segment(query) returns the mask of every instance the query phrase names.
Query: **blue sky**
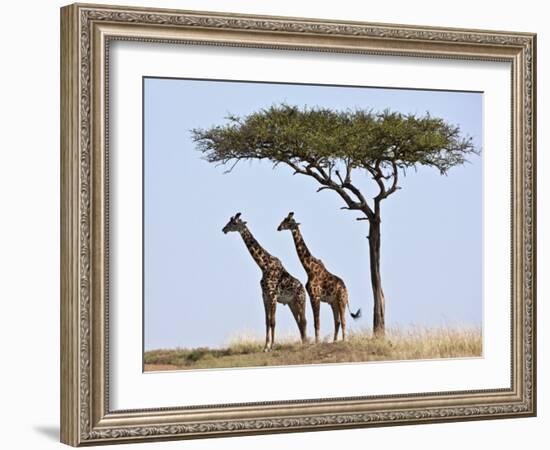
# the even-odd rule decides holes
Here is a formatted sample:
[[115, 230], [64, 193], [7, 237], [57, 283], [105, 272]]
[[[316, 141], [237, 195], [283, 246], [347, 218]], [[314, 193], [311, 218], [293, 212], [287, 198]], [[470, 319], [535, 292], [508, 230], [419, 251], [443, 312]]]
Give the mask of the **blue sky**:
[[[391, 109], [405, 113], [430, 114], [457, 125], [481, 148], [482, 138], [482, 93], [473, 93], [367, 88], [145, 78], [144, 88], [144, 350], [178, 347], [222, 346], [235, 335], [246, 333], [262, 336], [264, 332], [264, 312], [259, 282], [262, 275], [237, 233], [224, 234], [220, 231], [231, 215], [241, 212], [251, 231], [267, 251], [280, 258], [288, 271], [305, 283], [307, 277], [297, 257], [290, 233], [276, 231], [276, 227], [289, 211], [293, 211], [312, 254], [323, 260], [329, 270], [344, 279], [348, 288], [352, 309], [363, 308], [363, 317], [357, 321], [348, 320], [350, 329], [371, 327], [373, 302], [370, 284], [366, 222], [355, 221], [356, 213], [340, 210], [343, 201], [332, 191], [316, 192], [317, 183], [308, 177], [292, 175], [291, 169], [262, 162], [241, 163], [230, 173], [203, 160], [191, 139], [190, 130], [224, 123], [228, 114], [243, 115], [281, 102], [301, 106], [320, 106], [342, 110], [350, 108]], [[472, 156], [471, 163], [452, 169], [446, 177], [431, 169], [410, 170], [400, 183], [403, 188], [382, 203], [382, 280], [386, 298], [386, 324], [393, 327], [422, 326], [481, 326], [482, 315], [482, 157]], [[276, 335], [299, 334], [287, 307], [278, 305]], [[326, 336], [334, 328], [330, 306], [323, 304], [321, 310], [321, 333]], [[375, 194], [373, 183], [366, 175], [356, 172], [353, 180], [370, 196]], [[308, 335], [313, 335], [313, 320], [308, 300]]]

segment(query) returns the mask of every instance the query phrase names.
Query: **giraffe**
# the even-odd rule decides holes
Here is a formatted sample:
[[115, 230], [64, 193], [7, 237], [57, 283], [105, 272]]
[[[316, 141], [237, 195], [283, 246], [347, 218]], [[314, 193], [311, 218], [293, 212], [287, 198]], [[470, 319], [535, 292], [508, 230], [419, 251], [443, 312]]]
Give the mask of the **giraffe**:
[[[295, 221], [293, 212], [290, 212], [278, 227], [278, 231], [286, 230], [290, 230], [292, 234], [298, 256], [308, 276], [308, 281], [306, 285], [306, 289], [309, 295], [312, 306], [314, 316], [315, 336], [316, 343], [319, 343], [320, 315], [320, 302], [325, 302], [330, 304], [333, 312], [334, 320], [334, 341], [337, 341], [340, 324], [342, 328], [342, 340], [346, 340], [346, 334], [345, 330], [346, 326], [345, 313], [346, 305], [349, 309], [347, 289], [342, 279], [331, 273], [326, 269], [322, 261], [312, 256], [303, 238], [299, 228], [300, 224]], [[357, 319], [361, 316], [361, 308], [356, 313], [350, 312], [352, 318]]]
[[277, 302], [288, 305], [299, 328], [302, 343], [307, 342], [306, 329], [305, 300], [306, 296], [304, 287], [300, 281], [288, 273], [279, 259], [268, 253], [257, 241], [247, 227], [247, 223], [240, 218], [241, 212], [232, 217], [222, 230], [224, 234], [231, 232], [238, 232], [241, 236], [252, 257], [262, 272], [261, 286], [265, 311], [266, 337], [264, 351], [272, 350], [275, 339], [275, 317]]

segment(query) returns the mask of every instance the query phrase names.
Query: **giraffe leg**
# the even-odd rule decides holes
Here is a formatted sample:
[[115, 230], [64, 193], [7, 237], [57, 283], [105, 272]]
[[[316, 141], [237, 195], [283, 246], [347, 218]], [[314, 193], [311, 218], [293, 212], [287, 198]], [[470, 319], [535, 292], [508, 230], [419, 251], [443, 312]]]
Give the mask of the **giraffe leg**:
[[345, 313], [346, 307], [346, 303], [342, 302], [340, 302], [338, 306], [341, 325], [342, 331], [342, 340], [345, 341], [346, 339], [346, 318]]
[[343, 282], [339, 290], [338, 301], [338, 306], [342, 331], [342, 340], [345, 341], [346, 339], [346, 307], [348, 307], [348, 292]]
[[269, 350], [270, 346], [270, 336], [271, 314], [271, 310], [270, 305], [269, 296], [265, 291], [263, 295], [264, 299], [265, 318], [266, 330], [266, 336], [265, 341], [264, 352], [270, 351]]
[[274, 297], [270, 306], [270, 321], [271, 339], [270, 346], [269, 350], [272, 350], [274, 345], [275, 339], [275, 335], [276, 313], [276, 298]]
[[289, 305], [299, 329], [301, 340], [303, 344], [307, 341], [306, 332], [306, 322], [304, 306], [304, 302], [299, 303], [295, 302]]
[[294, 302], [288, 305], [292, 313], [296, 323], [301, 333], [300, 320], [299, 308], [297, 304]]
[[311, 300], [314, 318], [315, 338], [316, 343], [319, 343], [320, 337], [320, 300], [317, 298], [313, 299], [313, 297]]
[[266, 333], [264, 350], [265, 352], [269, 350], [270, 344], [270, 316], [267, 306], [266, 308], [265, 320], [266, 324]]
[[308, 342], [307, 331], [307, 320], [305, 316], [305, 310], [300, 313], [300, 328], [301, 340], [303, 344], [307, 343]]
[[337, 340], [339, 330], [340, 326], [340, 315], [338, 305], [332, 304], [331, 305], [333, 311], [334, 323], [334, 336], [333, 341], [336, 342]]
[[298, 306], [299, 310], [299, 324], [300, 332], [302, 343], [306, 343], [308, 339], [307, 336], [307, 323], [305, 307], [305, 294], [304, 294]]
[[307, 336], [307, 330], [306, 307], [306, 297], [305, 292], [302, 287], [299, 296], [299, 302], [298, 304], [300, 316], [300, 331], [302, 343], [306, 343], [308, 339]]

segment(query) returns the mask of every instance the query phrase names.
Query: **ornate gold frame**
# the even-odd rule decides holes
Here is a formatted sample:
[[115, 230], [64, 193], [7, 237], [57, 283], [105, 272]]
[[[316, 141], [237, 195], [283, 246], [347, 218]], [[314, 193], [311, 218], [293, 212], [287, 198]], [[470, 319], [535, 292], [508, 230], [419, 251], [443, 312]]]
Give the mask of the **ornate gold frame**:
[[[535, 133], [536, 35], [528, 33], [439, 28], [308, 19], [75, 4], [61, 8], [61, 441], [74, 446], [152, 440], [207, 437], [465, 420], [533, 416], [536, 412], [535, 264], [536, 260]], [[107, 241], [108, 213], [108, 146], [108, 126], [106, 66], [110, 41], [115, 39], [305, 50], [481, 60], [509, 61], [512, 67], [512, 362], [512, 384], [509, 389], [478, 391], [416, 394], [382, 397], [308, 400], [153, 410], [110, 411], [108, 396], [108, 292]]]

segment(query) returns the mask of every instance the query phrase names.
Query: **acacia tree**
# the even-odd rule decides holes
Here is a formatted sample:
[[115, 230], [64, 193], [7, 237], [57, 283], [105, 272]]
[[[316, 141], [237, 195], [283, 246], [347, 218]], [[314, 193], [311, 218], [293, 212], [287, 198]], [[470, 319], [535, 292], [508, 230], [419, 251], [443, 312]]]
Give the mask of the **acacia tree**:
[[[469, 154], [479, 154], [470, 137], [462, 136], [459, 128], [431, 115], [419, 116], [390, 111], [376, 112], [369, 110], [337, 111], [325, 108], [302, 108], [283, 104], [260, 110], [245, 117], [229, 116], [227, 123], [209, 128], [192, 130], [193, 138], [206, 160], [213, 163], [230, 164], [229, 173], [241, 160], [267, 160], [276, 165], [287, 165], [297, 174], [309, 176], [319, 183], [318, 191], [327, 190], [336, 192], [346, 204], [341, 208], [362, 213], [357, 219], [368, 221], [369, 230], [368, 234], [371, 282], [374, 302], [373, 330], [376, 335], [383, 335], [385, 330], [385, 300], [380, 273], [381, 221], [381, 202], [399, 190], [400, 173], [405, 174], [408, 169], [423, 166], [434, 167], [444, 176], [453, 167], [465, 163]], [[355, 170], [367, 171], [377, 192], [374, 197], [369, 198], [352, 179]]]

